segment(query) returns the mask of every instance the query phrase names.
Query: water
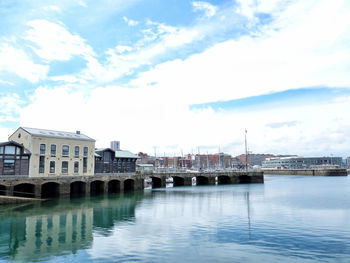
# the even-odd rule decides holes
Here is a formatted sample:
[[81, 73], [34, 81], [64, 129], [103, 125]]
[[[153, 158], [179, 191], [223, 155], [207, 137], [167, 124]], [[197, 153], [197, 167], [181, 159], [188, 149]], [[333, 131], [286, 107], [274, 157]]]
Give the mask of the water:
[[49, 201], [37, 204], [4, 207], [0, 207], [0, 262], [16, 261], [25, 262], [172, 262], [350, 262], [350, 177], [267, 176], [264, 184], [178, 187], [99, 197]]

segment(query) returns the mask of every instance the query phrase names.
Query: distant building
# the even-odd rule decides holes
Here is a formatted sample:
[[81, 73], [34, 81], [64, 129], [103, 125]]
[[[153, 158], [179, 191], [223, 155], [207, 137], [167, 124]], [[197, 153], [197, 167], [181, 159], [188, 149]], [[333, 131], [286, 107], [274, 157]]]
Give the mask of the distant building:
[[119, 151], [120, 149], [120, 141], [111, 141], [110, 146], [111, 149], [115, 151]]
[[137, 164], [136, 169], [136, 171], [143, 173], [152, 172], [154, 168], [153, 164]]
[[248, 165], [253, 166], [257, 166], [255, 165], [261, 166], [263, 161], [265, 161], [266, 158], [270, 158], [275, 156], [271, 154], [255, 154], [251, 153], [246, 157], [245, 153], [235, 157], [238, 158], [241, 162], [242, 166], [245, 166], [247, 160]]
[[29, 177], [33, 177], [37, 176], [41, 177], [56, 176], [94, 175], [94, 156], [95, 140], [83, 134], [78, 131], [75, 133], [40, 129], [19, 127], [9, 138], [9, 140], [18, 143], [31, 153], [29, 164]]
[[136, 160], [140, 157], [128, 151], [119, 150], [115, 151], [109, 148], [105, 148], [101, 149], [95, 149], [95, 174], [102, 173], [132, 173], [136, 171]]
[[350, 168], [350, 157], [348, 157], [347, 156], [346, 161], [347, 168]]
[[303, 169], [323, 167], [341, 167], [342, 163], [342, 157], [276, 157], [272, 158], [269, 158], [262, 162], [262, 168], [269, 169]]

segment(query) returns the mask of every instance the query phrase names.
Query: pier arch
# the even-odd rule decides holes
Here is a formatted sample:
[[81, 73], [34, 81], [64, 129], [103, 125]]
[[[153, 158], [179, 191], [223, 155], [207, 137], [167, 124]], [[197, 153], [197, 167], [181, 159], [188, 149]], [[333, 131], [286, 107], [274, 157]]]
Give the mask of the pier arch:
[[185, 182], [184, 178], [178, 176], [174, 176], [172, 177], [173, 179], [173, 184], [174, 188], [176, 186], [184, 186], [184, 180]]
[[120, 181], [118, 180], [112, 180], [108, 182], [108, 193], [115, 193], [120, 192]]
[[247, 175], [242, 175], [244, 176], [239, 177], [239, 183], [245, 184], [246, 183], [251, 183], [251, 177]]
[[158, 188], [162, 187], [162, 182], [161, 178], [157, 177], [151, 177], [152, 181], [152, 188]]
[[134, 190], [134, 187], [135, 183], [133, 179], [126, 179], [124, 182], [124, 191], [127, 191]]
[[82, 181], [75, 181], [70, 184], [70, 194], [71, 196], [84, 195], [86, 192], [86, 183]]
[[220, 176], [216, 177], [218, 178], [217, 182], [219, 183], [217, 184], [231, 184], [231, 180], [229, 176], [225, 175]]
[[209, 178], [205, 176], [197, 176], [196, 179], [196, 185], [208, 185], [209, 183]]
[[14, 190], [13, 194], [14, 196], [23, 197], [28, 197], [33, 198], [35, 195], [35, 186], [34, 184], [26, 183], [22, 183], [14, 186]]
[[60, 191], [59, 190], [60, 184], [55, 182], [48, 182], [41, 185], [41, 196], [42, 198], [57, 197], [60, 195]]
[[6, 193], [7, 187], [4, 185], [0, 185], [0, 195], [6, 195]]
[[104, 186], [105, 182], [100, 180], [95, 180], [90, 183], [90, 194], [93, 195], [100, 194], [104, 193]]

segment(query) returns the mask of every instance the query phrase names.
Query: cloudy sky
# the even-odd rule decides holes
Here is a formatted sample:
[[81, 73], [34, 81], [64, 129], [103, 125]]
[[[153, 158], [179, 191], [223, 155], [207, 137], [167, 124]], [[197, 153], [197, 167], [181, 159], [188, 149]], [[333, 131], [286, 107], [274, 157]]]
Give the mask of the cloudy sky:
[[296, 154], [304, 156], [350, 156], [350, 0], [220, 0], [202, 1], [174, 0], [63, 0], [59, 1], [41, 0], [0, 0], [0, 137], [3, 142], [19, 126], [81, 132], [96, 139], [96, 147], [108, 147], [111, 140], [121, 140], [121, 148], [136, 152], [141, 151], [159, 155], [178, 155], [189, 152], [214, 153], [220, 150], [235, 155], [244, 153], [244, 130], [248, 131], [249, 150], [255, 153]]

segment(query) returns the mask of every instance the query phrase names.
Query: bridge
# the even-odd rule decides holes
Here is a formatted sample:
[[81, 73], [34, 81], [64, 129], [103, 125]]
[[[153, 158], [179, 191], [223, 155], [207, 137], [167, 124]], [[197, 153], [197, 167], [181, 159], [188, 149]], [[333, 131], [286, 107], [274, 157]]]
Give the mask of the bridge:
[[182, 172], [142, 174], [136, 173], [104, 174], [96, 174], [93, 176], [71, 176], [49, 177], [34, 177], [22, 176], [10, 177], [0, 176], [0, 195], [36, 198], [49, 198], [63, 196], [86, 195], [90, 195], [106, 193], [114, 193], [133, 190], [140, 190], [144, 189], [145, 184], [144, 182], [146, 178], [151, 178], [152, 182], [152, 188], [166, 187], [166, 178], [173, 178], [173, 186], [191, 186], [193, 180], [198, 185], [230, 184], [247, 183], [264, 183], [263, 172], [239, 172], [232, 171], [228, 172]]

